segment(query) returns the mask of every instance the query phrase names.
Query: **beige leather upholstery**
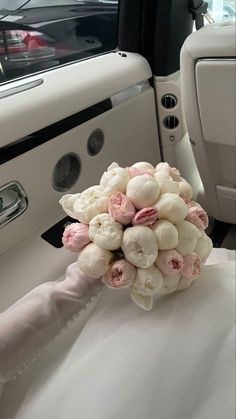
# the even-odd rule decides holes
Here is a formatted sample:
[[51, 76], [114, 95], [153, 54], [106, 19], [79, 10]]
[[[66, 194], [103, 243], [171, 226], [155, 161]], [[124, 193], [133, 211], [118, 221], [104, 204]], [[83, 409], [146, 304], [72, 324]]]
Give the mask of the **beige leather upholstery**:
[[193, 33], [186, 39], [181, 52], [181, 79], [183, 104], [187, 125], [191, 140], [196, 161], [204, 186], [209, 214], [216, 219], [236, 224], [236, 125], [235, 121], [236, 109], [236, 44], [235, 21], [223, 21], [205, 27], [198, 31]]

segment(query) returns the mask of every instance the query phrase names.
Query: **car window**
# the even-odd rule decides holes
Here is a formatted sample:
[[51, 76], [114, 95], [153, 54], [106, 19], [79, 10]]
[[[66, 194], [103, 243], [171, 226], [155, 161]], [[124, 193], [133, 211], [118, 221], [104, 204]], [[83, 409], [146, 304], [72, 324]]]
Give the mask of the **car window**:
[[[94, 0], [50, 0], [10, 1], [0, 0], [0, 84], [24, 76], [86, 58], [116, 49], [117, 45], [118, 1]], [[9, 11], [9, 2], [11, 7]]]
[[28, 1], [24, 0], [13, 0], [11, 1], [7, 0], [3, 0], [1, 1], [0, 2], [0, 18], [1, 18], [6, 15], [14, 11], [20, 7], [22, 7]]
[[236, 15], [236, 13], [235, 0], [208, 0], [208, 9], [212, 17], [213, 17], [215, 21], [219, 21], [227, 19], [234, 19]]
[[107, 2], [104, 0], [105, 1], [95, 0], [31, 0], [23, 7], [27, 8], [38, 7], [44, 7], [59, 6], [74, 5], [78, 5], [78, 3], [96, 3]]

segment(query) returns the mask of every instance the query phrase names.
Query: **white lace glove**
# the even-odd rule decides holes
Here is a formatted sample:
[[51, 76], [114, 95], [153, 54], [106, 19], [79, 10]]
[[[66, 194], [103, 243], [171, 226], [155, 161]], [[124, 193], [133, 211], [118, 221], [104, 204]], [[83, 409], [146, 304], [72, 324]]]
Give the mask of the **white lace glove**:
[[79, 271], [77, 263], [73, 263], [67, 268], [64, 280], [60, 282], [48, 282], [37, 287], [31, 291], [4, 312], [0, 313], [0, 383], [7, 382], [12, 378], [54, 338], [73, 316], [82, 310], [90, 301], [92, 296], [96, 295], [102, 286], [100, 279], [88, 277]]

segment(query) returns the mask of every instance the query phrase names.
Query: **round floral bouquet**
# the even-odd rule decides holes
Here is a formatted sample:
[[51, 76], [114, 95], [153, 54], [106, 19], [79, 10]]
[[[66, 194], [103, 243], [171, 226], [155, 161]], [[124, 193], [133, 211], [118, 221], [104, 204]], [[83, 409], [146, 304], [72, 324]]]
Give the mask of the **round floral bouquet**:
[[109, 287], [115, 289], [129, 288], [131, 297], [134, 302], [145, 310], [151, 310], [153, 305], [153, 297], [157, 294], [170, 293], [187, 289], [200, 274], [202, 266], [212, 250], [212, 242], [205, 232], [208, 225], [208, 216], [202, 207], [197, 203], [192, 201], [193, 191], [189, 183], [182, 177], [177, 169], [170, 167], [168, 163], [159, 163], [155, 168], [148, 162], [139, 162], [130, 167], [122, 168], [116, 163], [112, 164], [102, 176], [99, 185], [93, 186], [78, 194], [67, 194], [61, 198], [60, 203], [67, 214], [78, 221], [67, 226], [64, 232], [62, 240], [65, 247], [74, 252], [79, 252], [78, 261], [79, 269], [85, 274], [91, 277], [101, 277], [101, 281]]

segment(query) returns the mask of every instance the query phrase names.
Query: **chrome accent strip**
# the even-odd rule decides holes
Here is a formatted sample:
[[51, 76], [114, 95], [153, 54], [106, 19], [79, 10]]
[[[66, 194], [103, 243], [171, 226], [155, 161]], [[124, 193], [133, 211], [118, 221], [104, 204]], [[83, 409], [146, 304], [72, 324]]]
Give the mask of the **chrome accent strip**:
[[205, 58], [201, 58], [197, 59], [197, 62], [207, 61], [207, 62], [211, 61], [209, 62], [215, 61], [213, 62], [217, 61], [215, 62], [222, 61], [228, 61], [226, 62], [231, 61], [236, 62], [236, 57], [230, 56], [231, 57], [226, 56], [224, 57], [219, 57]]
[[0, 89], [0, 99], [3, 99], [10, 96], [26, 91], [39, 86], [43, 84], [44, 80], [42, 79], [38, 79], [33, 81], [32, 81], [18, 85], [19, 86], [12, 87], [5, 89]]
[[120, 104], [133, 97], [134, 97], [150, 88], [150, 84], [148, 80], [146, 80], [144, 81], [139, 83], [125, 89], [118, 93], [111, 96], [112, 107], [114, 107]]

